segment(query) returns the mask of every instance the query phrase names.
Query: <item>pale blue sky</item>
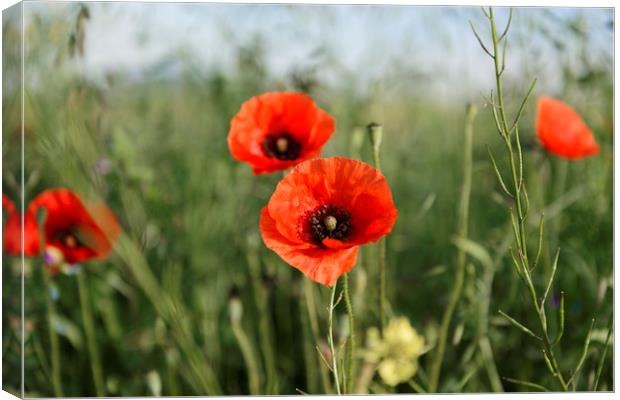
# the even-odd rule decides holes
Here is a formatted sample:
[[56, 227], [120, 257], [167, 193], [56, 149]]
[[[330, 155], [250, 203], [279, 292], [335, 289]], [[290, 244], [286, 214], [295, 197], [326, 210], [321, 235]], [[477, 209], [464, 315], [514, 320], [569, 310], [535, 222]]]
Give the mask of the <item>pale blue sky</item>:
[[[408, 71], [413, 75], [425, 76], [426, 89], [448, 96], [452, 93], [481, 91], [491, 87], [492, 83], [488, 78], [491, 65], [476, 41], [468, 25], [470, 18], [482, 33], [488, 30], [479, 7], [362, 6], [253, 5], [178, 3], [89, 3], [91, 18], [87, 24], [86, 55], [80, 69], [88, 76], [98, 80], [107, 71], [123, 71], [139, 79], [142, 72], [164, 60], [178, 57], [179, 49], [184, 49], [195, 57], [200, 68], [230, 70], [233, 64], [236, 45], [249, 42], [254, 35], [260, 34], [265, 41], [269, 71], [274, 76], [286, 73], [296, 66], [317, 64], [328, 66], [320, 69], [321, 78], [336, 81], [343, 76], [354, 76], [361, 84]], [[541, 85], [554, 88], [555, 55], [541, 61], [541, 55], [552, 55], [550, 44], [543, 39], [536, 24], [547, 26], [555, 37], [566, 38], [564, 54], [569, 57], [578, 50], [578, 44], [571, 36], [554, 31], [553, 20], [572, 19], [579, 15], [588, 34], [588, 51], [593, 59], [606, 55], [610, 60], [613, 49], [613, 35], [607, 24], [614, 18], [611, 9], [517, 8], [513, 19], [507, 75], [531, 72], [541, 77]], [[26, 3], [35, 12], [66, 14], [69, 6], [65, 3]], [[321, 47], [327, 48], [331, 58], [317, 58], [312, 54]], [[505, 21], [507, 9], [496, 9], [497, 20]]]

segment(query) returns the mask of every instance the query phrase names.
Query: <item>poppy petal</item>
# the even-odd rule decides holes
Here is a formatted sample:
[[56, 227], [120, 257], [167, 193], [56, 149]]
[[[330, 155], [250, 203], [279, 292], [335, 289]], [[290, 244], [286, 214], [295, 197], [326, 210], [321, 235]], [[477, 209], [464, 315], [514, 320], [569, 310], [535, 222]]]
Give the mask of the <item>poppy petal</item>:
[[345, 158], [311, 159], [301, 163], [279, 182], [269, 202], [262, 212], [260, 227], [266, 246], [274, 251], [287, 262], [315, 281], [330, 285], [343, 273], [353, 268], [359, 245], [377, 240], [391, 231], [397, 217], [397, 213], [387, 181], [379, 171], [365, 163]]
[[[2, 205], [7, 214], [7, 221], [4, 227], [3, 233], [4, 241], [4, 252], [11, 255], [22, 255], [22, 222], [21, 215], [17, 210], [13, 202], [4, 194], [2, 194]], [[39, 254], [39, 235], [35, 216], [31, 212], [27, 212], [24, 216], [24, 239], [23, 253], [27, 256], [31, 256]]]
[[539, 99], [538, 106], [538, 111], [536, 123], [537, 135], [544, 148], [551, 153], [570, 159], [576, 159], [599, 153], [599, 147], [592, 132], [587, 126], [576, 111], [566, 104], [558, 100], [544, 96]]
[[260, 226], [262, 236], [266, 246], [278, 254], [282, 259], [295, 268], [301, 271], [310, 279], [327, 286], [332, 286], [341, 275], [352, 269], [355, 265], [359, 248], [358, 246], [351, 247], [347, 249], [322, 249], [312, 246], [292, 242], [282, 235], [277, 228], [275, 221], [269, 214], [267, 207], [264, 207], [261, 213]]
[[[105, 257], [111, 250], [121, 231], [120, 227], [113, 213], [104, 204], [85, 205], [77, 195], [66, 189], [52, 189], [39, 194], [30, 204], [27, 210], [35, 214], [40, 207], [46, 209], [46, 217], [44, 226], [46, 245], [59, 249], [63, 254], [65, 261], [71, 264], [97, 258]], [[71, 235], [73, 243], [66, 243], [65, 239], [67, 234]]]
[[[242, 104], [239, 112], [232, 118], [230, 130], [228, 136], [228, 143], [232, 156], [237, 160], [251, 164], [254, 174], [258, 174], [284, 170], [302, 161], [320, 155], [321, 149], [335, 130], [335, 120], [324, 111], [318, 108], [310, 97], [301, 93], [270, 92], [253, 97]], [[286, 138], [289, 142], [276, 152], [269, 145], [269, 140], [274, 140], [277, 136]]]

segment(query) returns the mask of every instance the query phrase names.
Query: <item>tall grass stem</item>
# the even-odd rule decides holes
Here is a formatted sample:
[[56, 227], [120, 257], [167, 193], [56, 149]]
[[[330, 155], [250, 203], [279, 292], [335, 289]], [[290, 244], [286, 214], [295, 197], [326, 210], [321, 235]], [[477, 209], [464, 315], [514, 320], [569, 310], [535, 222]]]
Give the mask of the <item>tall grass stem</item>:
[[344, 297], [348, 318], [349, 335], [347, 343], [347, 350], [345, 364], [346, 387], [344, 389], [347, 394], [352, 393], [353, 388], [354, 364], [355, 338], [354, 315], [349, 286], [349, 272], [344, 275], [343, 289], [344, 291]]
[[95, 389], [96, 397], [105, 397], [105, 386], [102, 367], [96, 335], [92, 313], [92, 309], [88, 292], [89, 290], [84, 271], [79, 271], [76, 275], [80, 301], [81, 310], [88, 350]]
[[50, 293], [52, 283], [49, 271], [45, 268], [41, 268], [41, 272], [43, 276], [46, 290], [45, 299], [46, 297], [46, 305], [50, 344], [51, 358], [51, 367], [52, 385], [55, 397], [64, 397], [61, 376], [61, 364], [59, 344], [59, 340], [55, 325], [56, 317], [56, 308]]
[[[386, 324], [386, 309], [387, 305], [386, 282], [386, 247], [385, 236], [379, 240], [378, 245], [379, 281], [379, 315], [381, 331], [383, 332]], [[382, 126], [376, 123], [370, 123], [367, 128], [372, 148], [372, 155], [374, 167], [378, 170], [381, 171], [380, 149], [382, 140], [383, 132]]]
[[[436, 351], [432, 362], [429, 381], [429, 392], [437, 392], [439, 384], [441, 369], [451, 322], [453, 315], [462, 293], [465, 275], [466, 259], [465, 249], [459, 246], [457, 256], [455, 279], [449, 302], [442, 317]], [[458, 213], [458, 224], [457, 233], [460, 238], [466, 239], [468, 234], [469, 208], [472, 178], [473, 153], [473, 125], [477, 110], [476, 105], [469, 105], [467, 109], [464, 133], [463, 160], [463, 182], [459, 204]]]

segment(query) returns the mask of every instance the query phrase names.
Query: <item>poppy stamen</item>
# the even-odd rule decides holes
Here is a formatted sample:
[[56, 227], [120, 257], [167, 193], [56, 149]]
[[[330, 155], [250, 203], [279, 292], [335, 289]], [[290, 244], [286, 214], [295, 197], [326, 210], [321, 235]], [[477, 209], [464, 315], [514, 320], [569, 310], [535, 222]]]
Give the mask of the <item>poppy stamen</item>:
[[279, 153], [285, 153], [288, 147], [288, 139], [285, 137], [281, 137], [276, 140], [276, 147]]
[[336, 229], [338, 222], [336, 218], [330, 215], [326, 217], [323, 222], [328, 231], [333, 231]]
[[351, 215], [345, 210], [343, 208], [331, 205], [322, 205], [315, 210], [310, 216], [309, 221], [311, 235], [313, 241], [320, 244], [324, 238], [331, 238], [345, 241], [351, 229], [351, 225], [350, 221]]
[[61, 242], [67, 247], [72, 249], [77, 247], [79, 243], [77, 239], [73, 234], [69, 233], [65, 233], [62, 237]]
[[278, 160], [289, 161], [297, 159], [300, 154], [301, 147], [300, 143], [287, 133], [279, 133], [268, 135], [263, 142], [263, 152], [269, 157], [277, 158]]

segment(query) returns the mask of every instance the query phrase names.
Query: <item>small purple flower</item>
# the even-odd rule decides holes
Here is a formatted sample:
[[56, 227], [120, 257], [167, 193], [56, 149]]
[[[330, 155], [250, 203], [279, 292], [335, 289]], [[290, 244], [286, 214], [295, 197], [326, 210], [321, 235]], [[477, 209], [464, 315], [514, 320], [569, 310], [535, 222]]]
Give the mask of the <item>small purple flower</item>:
[[550, 300], [550, 304], [552, 308], [556, 309], [559, 307], [560, 301], [560, 296], [556, 293], [554, 293], [551, 298]]
[[47, 251], [45, 251], [43, 255], [44, 262], [48, 265], [52, 265], [54, 263], [55, 259], [54, 255]]
[[111, 170], [111, 164], [110, 160], [106, 158], [102, 158], [96, 162], [96, 170], [102, 175], [107, 175]]

